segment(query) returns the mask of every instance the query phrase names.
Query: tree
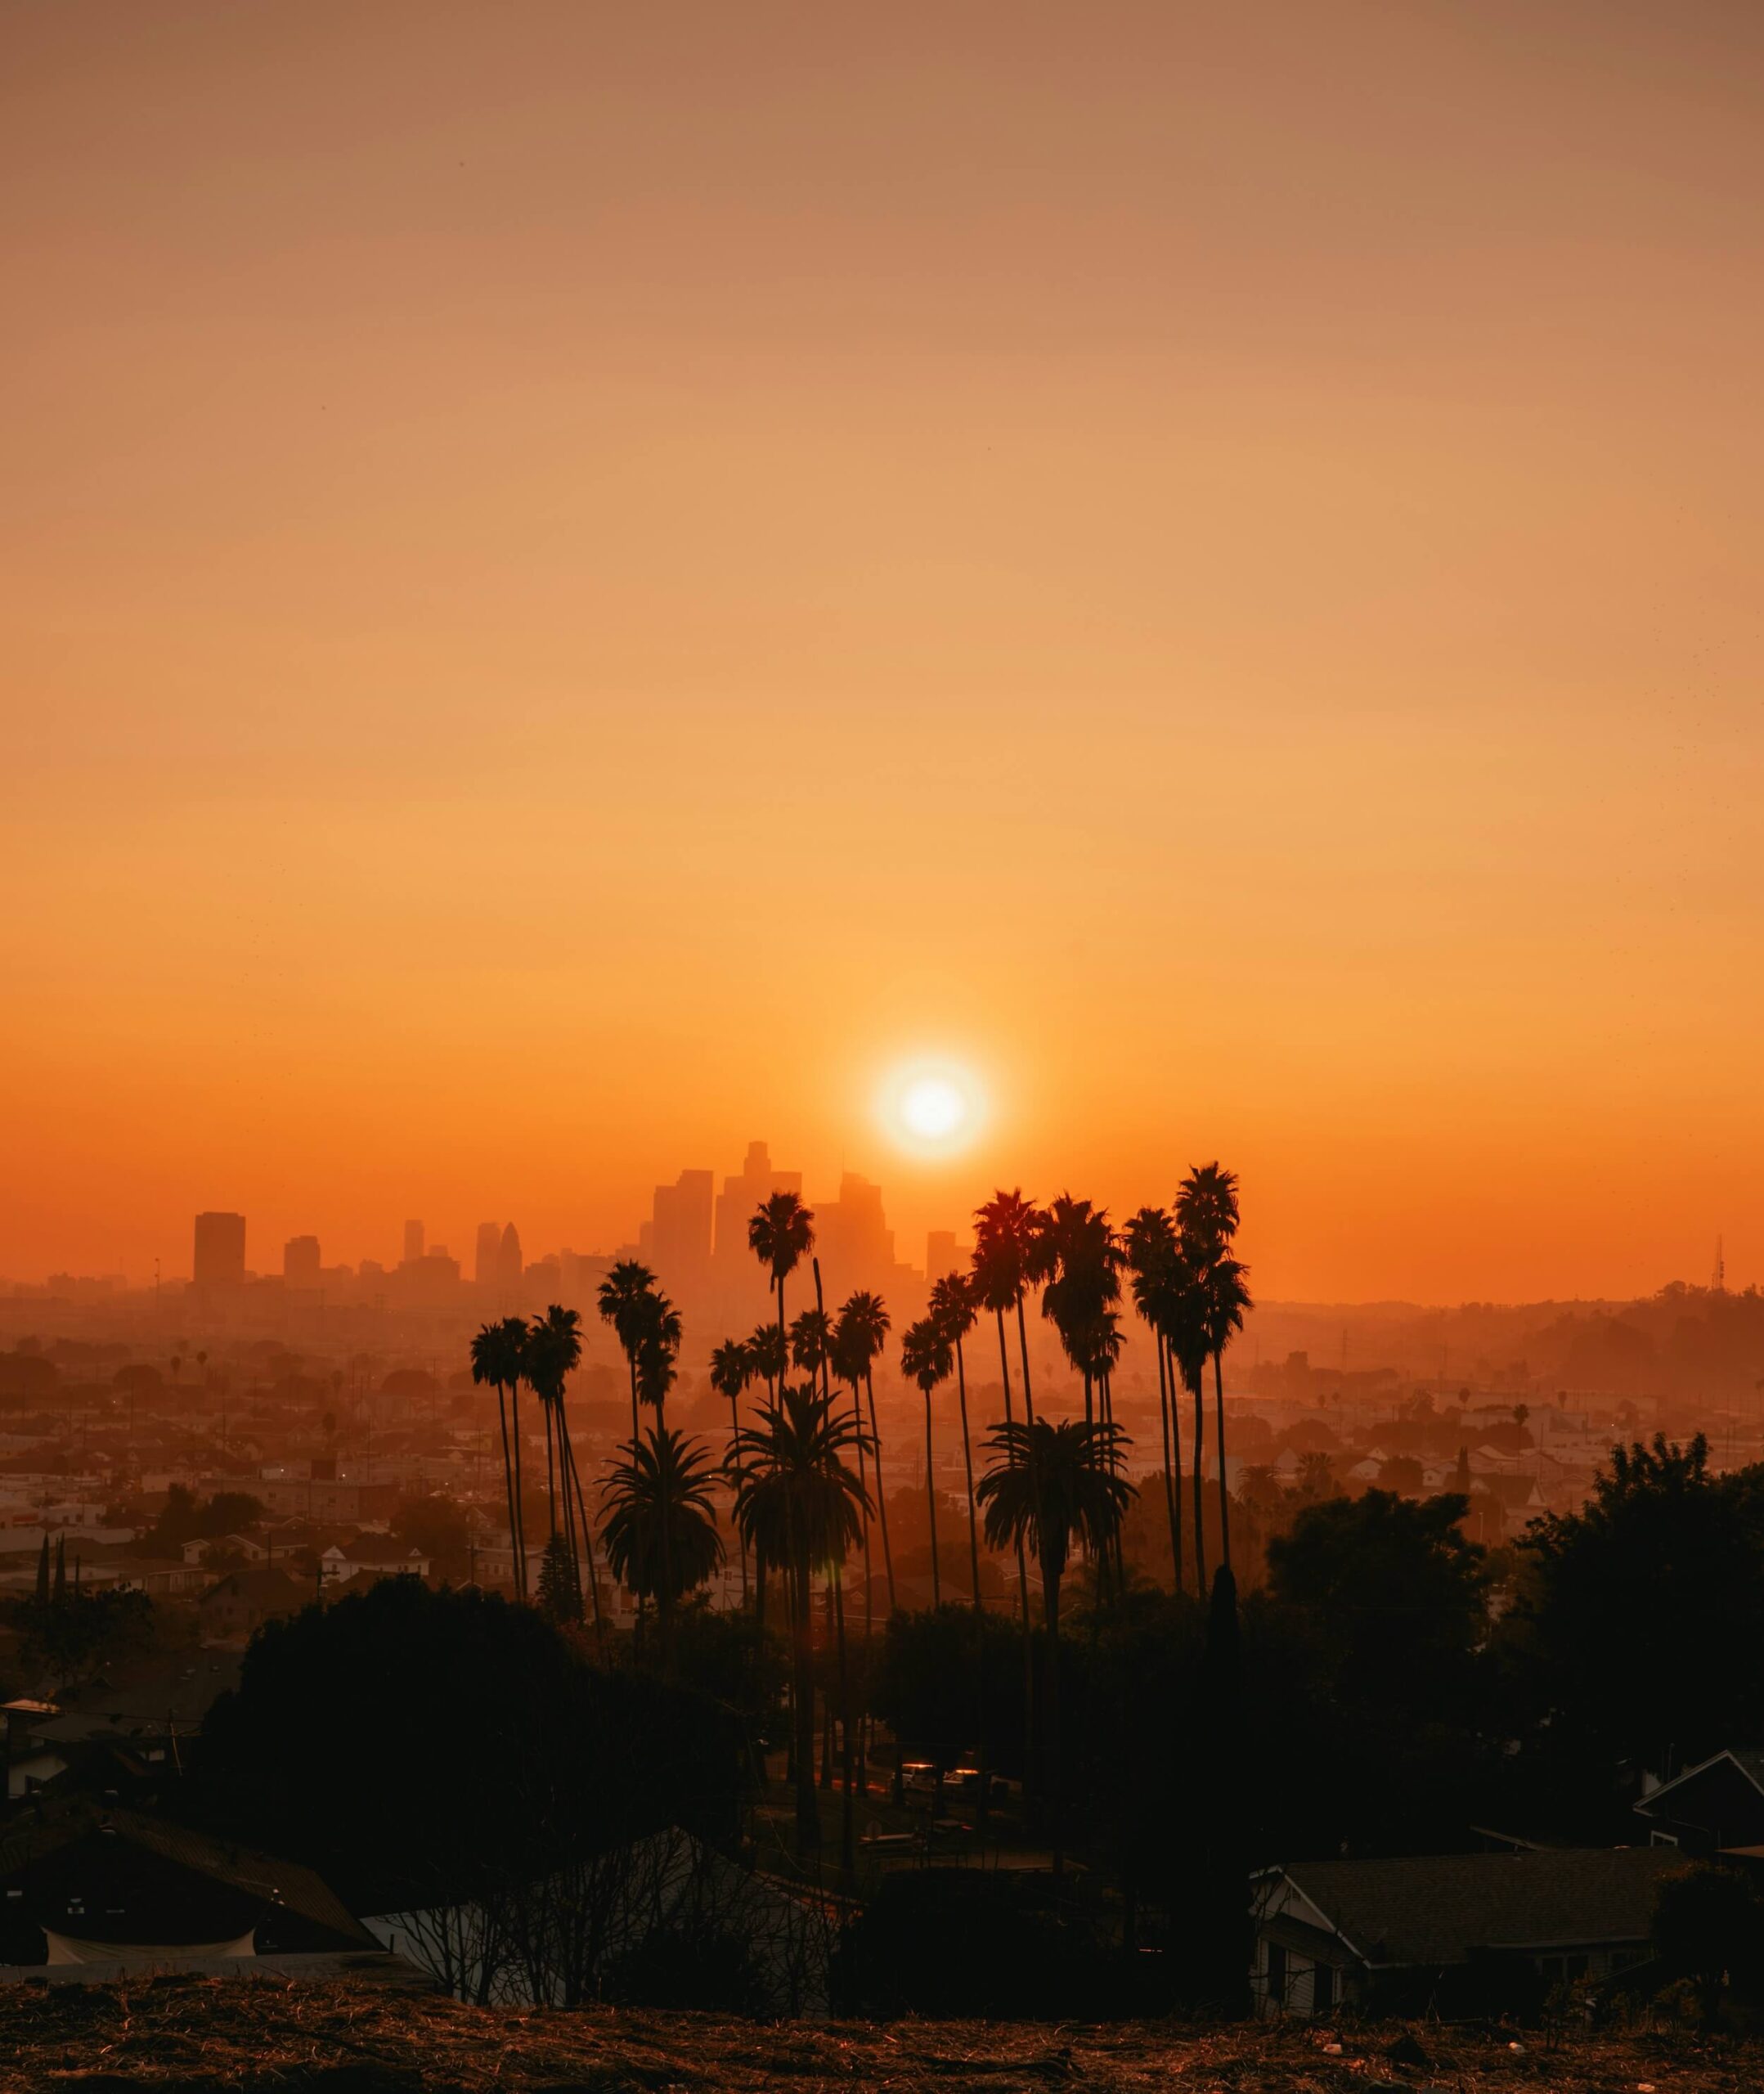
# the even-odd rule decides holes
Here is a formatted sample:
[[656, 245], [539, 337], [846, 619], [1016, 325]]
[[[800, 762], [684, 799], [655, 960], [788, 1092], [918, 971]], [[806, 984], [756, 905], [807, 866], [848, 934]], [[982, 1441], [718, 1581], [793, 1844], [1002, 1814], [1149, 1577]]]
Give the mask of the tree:
[[999, 1548], [1021, 1543], [1034, 1553], [1041, 1569], [1045, 1634], [1044, 1743], [1049, 1767], [1054, 1869], [1062, 1868], [1059, 1614], [1060, 1589], [1075, 1539], [1100, 1555], [1109, 1548], [1135, 1491], [1118, 1472], [1115, 1456], [1124, 1439], [1113, 1422], [1086, 1420], [1003, 1424], [989, 1438], [998, 1459], [978, 1485], [989, 1544]]
[[902, 1337], [901, 1373], [918, 1385], [924, 1403], [926, 1481], [929, 1519], [933, 1607], [941, 1605], [936, 1526], [931, 1409], [932, 1391], [951, 1373], [954, 1364], [952, 1347], [936, 1321], [928, 1316], [910, 1325]]
[[[577, 1619], [580, 1620], [582, 1589], [581, 1555], [586, 1554], [597, 1624], [599, 1620], [597, 1588], [594, 1586], [591, 1526], [581, 1493], [563, 1400], [567, 1377], [581, 1361], [580, 1312], [554, 1304], [529, 1328], [525, 1357], [525, 1377], [541, 1400], [547, 1417], [548, 1484], [551, 1482], [552, 1449], [555, 1445], [555, 1470], [563, 1504], [563, 1537], [570, 1565]], [[552, 1502], [552, 1530], [556, 1531], [555, 1497]], [[577, 1537], [581, 1529], [580, 1554]]]
[[815, 1565], [842, 1562], [860, 1532], [864, 1492], [859, 1479], [845, 1462], [857, 1438], [852, 1421], [837, 1413], [819, 1389], [787, 1386], [739, 1436], [735, 1460], [736, 1518], [757, 1564], [776, 1568], [784, 1578], [791, 1614], [794, 1659], [795, 1748], [798, 1853], [805, 1856], [819, 1845], [819, 1823], [814, 1786], [814, 1696], [812, 1574]]
[[974, 1481], [965, 1382], [964, 1338], [976, 1322], [976, 1310], [972, 1281], [959, 1273], [940, 1277], [930, 1290], [929, 1318], [942, 1338], [953, 1349], [956, 1366], [965, 1481], [967, 1497], [973, 1606], [978, 1610], [981, 1606], [978, 1539], [978, 1517], [974, 1500]]
[[1201, 1319], [1206, 1346], [1214, 1365], [1222, 1564], [1230, 1570], [1229, 1496], [1227, 1485], [1222, 1368], [1223, 1353], [1232, 1336], [1241, 1329], [1245, 1313], [1252, 1305], [1246, 1283], [1247, 1268], [1229, 1254], [1240, 1220], [1237, 1176], [1215, 1162], [1192, 1168], [1178, 1189], [1175, 1206], [1176, 1222], [1186, 1253], [1197, 1275], [1204, 1299]]
[[[891, 1319], [882, 1296], [869, 1291], [857, 1291], [841, 1307], [833, 1339], [842, 1378], [851, 1381], [855, 1404], [858, 1382], [862, 1381], [868, 1400], [869, 1430], [867, 1443], [860, 1419], [855, 1437], [861, 1486], [866, 1448], [876, 1469], [875, 1504], [881, 1533], [891, 1615], [897, 1604], [881, 1460], [881, 1445], [873, 1389], [873, 1365], [884, 1350]], [[869, 1562], [869, 1499], [866, 1493], [864, 1521], [864, 1539], [867, 1580]], [[869, 1629], [869, 1597], [866, 1583], [866, 1634]]]
[[793, 1191], [777, 1190], [767, 1197], [750, 1218], [747, 1230], [749, 1248], [767, 1270], [777, 1298], [776, 1323], [781, 1352], [785, 1346], [786, 1323], [784, 1289], [786, 1278], [812, 1247], [815, 1238], [812, 1213]]
[[704, 1449], [661, 1425], [634, 1448], [630, 1460], [616, 1464], [603, 1491], [603, 1502], [611, 1508], [603, 1524], [603, 1538], [610, 1570], [626, 1586], [658, 1605], [663, 1667], [671, 1669], [674, 1661], [673, 1616], [678, 1601], [711, 1578], [723, 1558]]
[[1152, 1335], [1157, 1364], [1160, 1422], [1164, 1456], [1164, 1494], [1172, 1553], [1174, 1589], [1182, 1589], [1183, 1568], [1179, 1432], [1173, 1435], [1174, 1374], [1169, 1353], [1169, 1329], [1174, 1321], [1180, 1257], [1174, 1224], [1164, 1210], [1147, 1206], [1138, 1209], [1125, 1224], [1124, 1242], [1135, 1306]]
[[[492, 1385], [496, 1392], [511, 1547], [514, 1588], [518, 1598], [527, 1597], [526, 1552], [520, 1502], [521, 1488], [518, 1393], [524, 1368], [526, 1326], [521, 1319], [512, 1317], [483, 1326], [470, 1345], [471, 1373], [474, 1383]], [[512, 1394], [514, 1402], [514, 1431], [512, 1461], [506, 1397]]]
[[598, 1289], [598, 1314], [612, 1328], [626, 1359], [629, 1373], [632, 1444], [640, 1437], [639, 1408], [639, 1356], [648, 1326], [655, 1287], [655, 1275], [647, 1266], [635, 1260], [619, 1260], [613, 1265]]
[[435, 1493], [406, 1495], [399, 1501], [391, 1520], [392, 1534], [402, 1545], [432, 1559], [442, 1577], [461, 1578], [469, 1568], [471, 1548], [470, 1521], [465, 1508], [448, 1494]]
[[[712, 1390], [727, 1398], [729, 1406], [730, 1431], [726, 1454], [733, 1457], [739, 1431], [738, 1402], [755, 1377], [756, 1367], [752, 1347], [732, 1338], [715, 1347], [711, 1357], [709, 1377]], [[748, 1566], [744, 1538], [739, 1544], [744, 1603], [748, 1595]]]
[[1094, 1208], [1089, 1201], [1061, 1193], [1040, 1219], [1028, 1260], [1028, 1277], [1043, 1283], [1042, 1314], [1054, 1324], [1068, 1359], [1083, 1377], [1086, 1419], [1092, 1418], [1104, 1319], [1120, 1298], [1120, 1273], [1124, 1257], [1105, 1211]]
[[788, 1368], [788, 1345], [775, 1324], [768, 1322], [756, 1325], [747, 1342], [756, 1375], [767, 1383], [769, 1395], [774, 1398]]

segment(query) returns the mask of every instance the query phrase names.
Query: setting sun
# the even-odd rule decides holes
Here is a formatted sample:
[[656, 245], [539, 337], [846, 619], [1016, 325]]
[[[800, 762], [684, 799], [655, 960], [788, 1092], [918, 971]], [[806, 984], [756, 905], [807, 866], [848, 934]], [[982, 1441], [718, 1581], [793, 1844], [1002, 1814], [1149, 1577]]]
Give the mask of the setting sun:
[[968, 1145], [984, 1116], [982, 1093], [972, 1072], [954, 1063], [920, 1059], [892, 1071], [884, 1084], [879, 1102], [881, 1121], [899, 1146], [927, 1155], [949, 1154]]

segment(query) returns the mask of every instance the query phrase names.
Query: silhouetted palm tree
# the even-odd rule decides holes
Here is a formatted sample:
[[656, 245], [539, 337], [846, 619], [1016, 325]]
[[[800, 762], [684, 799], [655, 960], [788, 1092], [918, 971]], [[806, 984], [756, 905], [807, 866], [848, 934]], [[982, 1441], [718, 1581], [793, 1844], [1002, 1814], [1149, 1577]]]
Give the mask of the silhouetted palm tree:
[[[752, 1348], [738, 1340], [728, 1340], [713, 1350], [710, 1364], [710, 1379], [712, 1389], [729, 1400], [730, 1417], [730, 1432], [728, 1451], [732, 1457], [739, 1429], [738, 1401], [754, 1378], [756, 1369]], [[749, 1594], [747, 1556], [744, 1536], [739, 1543], [744, 1603]]]
[[1033, 1552], [1041, 1569], [1046, 1642], [1044, 1739], [1050, 1775], [1053, 1865], [1057, 1872], [1062, 1866], [1059, 1624], [1060, 1588], [1075, 1538], [1100, 1557], [1108, 1553], [1135, 1491], [1117, 1470], [1116, 1450], [1123, 1438], [1114, 1425], [1093, 1420], [1003, 1425], [990, 1436], [990, 1444], [999, 1458], [977, 1485], [989, 1544], [998, 1548], [1021, 1540]]
[[774, 1400], [788, 1366], [788, 1346], [776, 1325], [769, 1322], [756, 1325], [746, 1344], [753, 1360], [755, 1374], [767, 1382], [769, 1399]]
[[[518, 1599], [527, 1598], [526, 1559], [519, 1503], [518, 1391], [523, 1373], [527, 1331], [523, 1319], [510, 1318], [484, 1325], [472, 1341], [470, 1353], [472, 1377], [475, 1383], [492, 1385], [496, 1390], [510, 1535], [513, 1584]], [[512, 1459], [506, 1396], [512, 1391], [515, 1404], [515, 1435]]]
[[1157, 1359], [1160, 1419], [1164, 1456], [1164, 1488], [1173, 1559], [1173, 1588], [1179, 1593], [1183, 1584], [1179, 1440], [1172, 1431], [1173, 1389], [1168, 1336], [1179, 1253], [1174, 1223], [1163, 1209], [1144, 1206], [1130, 1218], [1123, 1233], [1135, 1305], [1151, 1333]]
[[900, 1364], [903, 1375], [919, 1386], [924, 1402], [926, 1481], [929, 1522], [934, 1609], [940, 1605], [940, 1584], [936, 1526], [932, 1431], [931, 1393], [951, 1373], [954, 1366], [953, 1349], [936, 1323], [928, 1316], [909, 1325], [902, 1337]]
[[863, 1485], [844, 1458], [855, 1448], [855, 1430], [817, 1388], [788, 1386], [738, 1437], [734, 1463], [736, 1518], [758, 1563], [778, 1568], [785, 1577], [793, 1631], [797, 1822], [799, 1855], [819, 1847], [819, 1824], [814, 1786], [814, 1701], [811, 1577], [815, 1566], [841, 1562], [861, 1530]]
[[875, 1508], [882, 1538], [891, 1615], [898, 1610], [887, 1521], [886, 1493], [882, 1474], [879, 1429], [873, 1389], [873, 1364], [883, 1351], [892, 1321], [882, 1296], [862, 1290], [850, 1296], [842, 1307], [834, 1338], [842, 1361], [849, 1362], [861, 1373], [868, 1402], [869, 1427], [868, 1445], [876, 1471]]
[[633, 1445], [640, 1436], [638, 1382], [638, 1355], [656, 1283], [655, 1274], [635, 1259], [615, 1261], [598, 1289], [598, 1311], [601, 1319], [611, 1325], [628, 1364]]
[[[581, 1360], [580, 1313], [553, 1303], [528, 1328], [526, 1351], [526, 1377], [545, 1405], [556, 1448], [556, 1475], [561, 1484], [563, 1507], [563, 1536], [571, 1567], [577, 1618], [580, 1620], [582, 1586], [581, 1554], [586, 1553], [598, 1622], [598, 1593], [593, 1582], [591, 1526], [586, 1506], [582, 1499], [568, 1428], [564, 1394], [567, 1378]], [[579, 1553], [577, 1537], [579, 1512], [581, 1538]], [[555, 1504], [551, 1526], [556, 1531]]]
[[963, 1340], [976, 1322], [975, 1289], [969, 1278], [958, 1272], [940, 1278], [930, 1290], [928, 1316], [954, 1352], [956, 1366], [965, 1481], [967, 1496], [973, 1604], [977, 1610], [981, 1606], [978, 1544], [978, 1517], [974, 1502], [974, 1482], [966, 1391]]
[[748, 1247], [769, 1272], [777, 1298], [776, 1324], [782, 1350], [787, 1330], [784, 1290], [786, 1278], [812, 1247], [814, 1242], [813, 1214], [794, 1192], [781, 1190], [767, 1196], [747, 1222]]
[[723, 1547], [717, 1529], [704, 1450], [700, 1444], [659, 1425], [611, 1471], [602, 1499], [610, 1508], [602, 1529], [608, 1566], [626, 1587], [657, 1604], [663, 1666], [671, 1669], [673, 1658], [672, 1611], [679, 1598], [707, 1582], [723, 1559]]
[[1054, 1323], [1067, 1358], [1083, 1377], [1086, 1418], [1093, 1418], [1099, 1334], [1105, 1314], [1118, 1301], [1123, 1254], [1104, 1210], [1096, 1209], [1089, 1201], [1063, 1193], [1055, 1198], [1041, 1220], [1029, 1255], [1027, 1276], [1043, 1283], [1043, 1315]]
[[1222, 1368], [1223, 1352], [1252, 1305], [1246, 1282], [1247, 1269], [1230, 1254], [1241, 1220], [1237, 1175], [1215, 1162], [1192, 1169], [1178, 1189], [1175, 1206], [1176, 1223], [1205, 1298], [1204, 1317], [1207, 1348], [1214, 1364], [1222, 1566], [1228, 1572], [1231, 1569]]
[[830, 1358], [833, 1335], [832, 1324], [824, 1310], [818, 1308], [803, 1310], [792, 1322], [788, 1333], [792, 1364], [806, 1373], [811, 1382], [819, 1382]]

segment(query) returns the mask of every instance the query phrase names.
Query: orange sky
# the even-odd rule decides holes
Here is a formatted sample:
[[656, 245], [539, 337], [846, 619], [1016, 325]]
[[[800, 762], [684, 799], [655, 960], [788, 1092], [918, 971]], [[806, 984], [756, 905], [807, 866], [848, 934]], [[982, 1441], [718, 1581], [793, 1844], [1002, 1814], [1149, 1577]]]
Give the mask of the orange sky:
[[[74, 0], [0, 11], [0, 570], [6, 722], [0, 775], [0, 1274], [186, 1266], [195, 1208], [244, 1208], [254, 1265], [310, 1227], [333, 1258], [392, 1257], [406, 1213], [460, 1251], [476, 1220], [514, 1214], [530, 1247], [612, 1244], [683, 1163], [731, 1170], [752, 1135], [828, 1189], [842, 1162], [882, 1178], [908, 1251], [999, 1178], [1132, 1204], [1214, 1153], [1240, 1167], [1262, 1293], [1441, 1299], [1626, 1291], [1705, 1274], [1721, 1229], [1733, 1280], [1764, 1277], [1759, 563], [1764, 553], [1764, 11], [1734, 0], [850, 6]], [[869, 1109], [877, 1071], [922, 1051], [965, 1058], [994, 1096], [981, 1144], [943, 1166], [893, 1153]]]

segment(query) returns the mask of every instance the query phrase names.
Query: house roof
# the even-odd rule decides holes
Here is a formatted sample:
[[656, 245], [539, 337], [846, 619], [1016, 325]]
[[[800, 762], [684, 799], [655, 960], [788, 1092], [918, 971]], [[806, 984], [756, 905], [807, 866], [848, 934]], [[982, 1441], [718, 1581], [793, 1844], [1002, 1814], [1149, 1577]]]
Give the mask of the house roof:
[[1735, 1746], [1722, 1750], [1685, 1769], [1636, 1802], [1632, 1808], [1643, 1815], [1652, 1815], [1660, 1800], [1703, 1775], [1707, 1771], [1725, 1760], [1730, 1762], [1764, 1795], [1764, 1747]]
[[1473, 1949], [1642, 1941], [1650, 1936], [1656, 1888], [1663, 1876], [1684, 1866], [1684, 1856], [1670, 1848], [1632, 1847], [1294, 1863], [1282, 1872], [1362, 1961], [1371, 1966], [1438, 1966], [1466, 1961]]

